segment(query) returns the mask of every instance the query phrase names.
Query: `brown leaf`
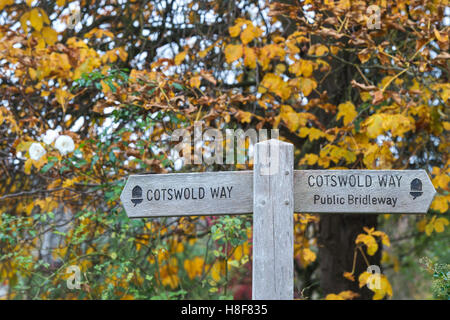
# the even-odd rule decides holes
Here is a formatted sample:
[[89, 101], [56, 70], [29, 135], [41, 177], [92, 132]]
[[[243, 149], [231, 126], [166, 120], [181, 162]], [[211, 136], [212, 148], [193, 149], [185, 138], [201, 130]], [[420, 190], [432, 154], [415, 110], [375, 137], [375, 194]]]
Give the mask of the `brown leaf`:
[[203, 78], [208, 81], [215, 85], [217, 84], [217, 82], [213, 76], [209, 73], [203, 70], [200, 73]]
[[399, 106], [400, 104], [401, 106], [402, 102], [400, 95], [396, 92], [393, 92], [391, 91], [390, 90], [389, 95]]
[[363, 91], [371, 91], [378, 90], [378, 88], [376, 86], [372, 85], [366, 85], [359, 83], [355, 80], [352, 80], [351, 83], [352, 87], [356, 87], [362, 90]]
[[373, 91], [369, 93], [373, 96], [372, 104], [374, 105], [378, 105], [377, 104], [384, 100], [383, 91], [379, 90], [377, 91]]
[[441, 52], [440, 54], [435, 57], [435, 59], [450, 59], [450, 54], [447, 52]]

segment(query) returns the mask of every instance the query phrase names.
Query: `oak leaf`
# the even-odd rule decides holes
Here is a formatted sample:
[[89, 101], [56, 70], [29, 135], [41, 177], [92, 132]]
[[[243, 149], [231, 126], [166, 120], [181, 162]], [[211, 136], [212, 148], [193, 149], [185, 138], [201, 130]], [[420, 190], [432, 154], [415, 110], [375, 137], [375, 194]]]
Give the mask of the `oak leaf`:
[[242, 57], [243, 53], [243, 46], [240, 44], [236, 45], [232, 44], [228, 44], [225, 48], [225, 50], [224, 52], [227, 63], [232, 63], [232, 62], [237, 60]]
[[348, 101], [346, 102], [338, 105], [337, 121], [338, 120], [342, 118], [343, 118], [343, 122], [345, 126], [351, 123], [355, 119], [358, 114], [355, 110], [355, 107], [352, 102]]

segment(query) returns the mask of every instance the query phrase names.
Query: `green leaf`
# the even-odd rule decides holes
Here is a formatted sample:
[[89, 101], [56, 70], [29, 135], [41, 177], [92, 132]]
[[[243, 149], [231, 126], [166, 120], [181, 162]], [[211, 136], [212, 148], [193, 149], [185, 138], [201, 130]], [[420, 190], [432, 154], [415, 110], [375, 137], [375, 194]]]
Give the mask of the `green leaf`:
[[184, 90], [184, 87], [181, 85], [177, 83], [173, 83], [172, 86], [176, 89], [180, 90]]
[[41, 173], [45, 173], [47, 172], [53, 167], [54, 163], [55, 162], [51, 162], [47, 163], [41, 170]]

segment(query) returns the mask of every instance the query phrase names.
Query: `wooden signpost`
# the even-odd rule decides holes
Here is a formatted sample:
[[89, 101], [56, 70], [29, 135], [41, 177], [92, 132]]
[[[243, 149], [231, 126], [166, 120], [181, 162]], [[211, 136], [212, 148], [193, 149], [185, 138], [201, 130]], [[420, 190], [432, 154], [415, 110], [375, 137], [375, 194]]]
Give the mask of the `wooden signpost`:
[[390, 213], [402, 213], [426, 214], [436, 192], [425, 170], [300, 170], [295, 172], [294, 184], [295, 212], [322, 213], [375, 213], [379, 214]]
[[216, 215], [253, 213], [253, 260], [252, 291], [253, 299], [293, 299], [293, 242], [293, 212], [322, 213], [375, 213], [379, 214], [394, 213], [426, 213], [436, 192], [425, 170], [293, 170], [293, 145], [277, 140], [268, 140], [256, 144], [253, 171], [238, 171], [144, 175], [133, 175], [129, 177], [121, 195], [121, 200], [129, 217], [134, 218], [198, 215]]

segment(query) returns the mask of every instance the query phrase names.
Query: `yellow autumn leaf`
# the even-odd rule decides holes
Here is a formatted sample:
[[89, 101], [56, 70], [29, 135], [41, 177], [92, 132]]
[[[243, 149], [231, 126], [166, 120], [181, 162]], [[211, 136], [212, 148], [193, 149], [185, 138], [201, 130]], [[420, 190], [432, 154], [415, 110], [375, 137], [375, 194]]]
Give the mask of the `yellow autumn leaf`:
[[116, 50], [108, 50], [102, 57], [101, 59], [103, 63], [107, 63], [108, 61], [112, 63], [116, 62], [118, 58], [116, 52]]
[[440, 233], [444, 231], [445, 230], [445, 226], [449, 225], [449, 221], [445, 218], [442, 217], [438, 218], [435, 215], [425, 227], [425, 233], [429, 236], [431, 235], [433, 231], [437, 231], [435, 232]]
[[373, 274], [366, 272], [364, 272], [360, 274], [358, 278], [359, 286], [361, 288], [369, 283], [368, 282], [368, 281], [371, 276], [373, 276]]
[[204, 259], [200, 257], [195, 257], [194, 259], [190, 260], [188, 260], [188, 259], [184, 261], [184, 268], [187, 272], [188, 276], [191, 280], [195, 278], [197, 276], [201, 276], [202, 274], [204, 263]]
[[236, 23], [235, 25], [228, 28], [228, 30], [230, 34], [231, 37], [236, 37], [240, 35], [241, 29], [245, 22], [243, 19], [238, 18], [237, 20], [236, 18]]
[[328, 294], [325, 298], [325, 300], [350, 300], [355, 298], [359, 296], [359, 294], [349, 290], [345, 290], [347, 291], [343, 291], [338, 294]]
[[76, 177], [72, 179], [67, 179], [63, 182], [62, 187], [65, 188], [69, 188], [73, 186], [74, 184], [80, 180], [80, 177]]
[[212, 44], [214, 45], [211, 45], [205, 49], [199, 52], [198, 53], [198, 54], [200, 58], [204, 58], [208, 53], [212, 49], [214, 48], [216, 43]]
[[258, 92], [263, 93], [267, 91], [273, 92], [279, 96], [283, 99], [288, 99], [291, 93], [291, 90], [288, 84], [279, 76], [273, 73], [267, 73], [264, 77], [258, 89]]
[[39, 31], [42, 29], [43, 25], [43, 18], [40, 14], [37, 8], [35, 8], [30, 11], [30, 15], [29, 20], [31, 24], [35, 30]]
[[421, 232], [425, 232], [425, 230], [427, 223], [427, 219], [425, 218], [416, 223], [417, 229]]
[[375, 228], [373, 227], [369, 228], [367, 227], [363, 227], [363, 229], [368, 235], [372, 235], [373, 233], [374, 231], [375, 233]]
[[198, 88], [200, 87], [201, 81], [200, 76], [195, 76], [191, 78], [189, 82], [191, 87]]
[[240, 34], [241, 30], [241, 25], [237, 25], [239, 24], [232, 26], [228, 28], [231, 37], [236, 37]]
[[343, 275], [343, 277], [351, 281], [355, 281], [354, 275], [352, 273], [348, 272], [344, 272]]
[[372, 99], [372, 97], [370, 93], [368, 92], [360, 92], [360, 96], [362, 101], [365, 102], [371, 99]]
[[445, 228], [445, 226], [449, 225], [449, 221], [445, 218], [441, 217], [436, 219], [434, 225], [435, 231], [439, 233], [443, 232]]
[[337, 4], [338, 8], [342, 10], [346, 10], [350, 8], [352, 4], [351, 5], [351, 0], [340, 0]]
[[425, 233], [429, 236], [431, 235], [434, 229], [434, 221], [436, 220], [436, 216], [434, 216], [430, 222], [426, 224], [425, 229]]
[[372, 256], [375, 254], [378, 249], [378, 245], [374, 237], [370, 235], [363, 234], [359, 234], [356, 239], [355, 242], [357, 244], [365, 244], [367, 248], [367, 253]]
[[247, 24], [246, 28], [241, 32], [240, 36], [241, 40], [244, 45], [250, 42], [254, 39], [262, 34], [262, 31], [257, 27], [256, 27], [252, 24]]
[[[326, 145], [322, 150], [323, 152], [327, 152], [332, 158], [333, 161], [337, 163], [340, 159], [344, 158], [345, 159], [347, 163], [351, 163], [355, 161], [356, 159], [356, 154], [348, 149], [347, 147], [343, 148], [333, 145]], [[335, 138], [330, 139], [326, 138], [330, 141], [331, 141]]]
[[306, 248], [302, 250], [302, 260], [307, 264], [308, 264], [315, 261], [316, 259], [316, 254], [308, 248]]
[[169, 259], [170, 256], [168, 251], [165, 249], [164, 248], [160, 249], [157, 253], [158, 263], [160, 263]]
[[434, 30], [434, 34], [436, 38], [439, 42], [442, 42], [442, 38], [439, 31], [435, 28]]
[[238, 261], [242, 258], [243, 254], [243, 247], [244, 246], [240, 245], [238, 246], [234, 249], [233, 256], [236, 261]]
[[326, 46], [322, 45], [320, 45], [315, 48], [315, 55], [318, 56], [322, 56], [328, 53], [329, 51], [329, 50]]
[[173, 265], [165, 265], [161, 267], [159, 271], [159, 275], [161, 276], [161, 283], [165, 286], [169, 286], [173, 289], [177, 287], [179, 283], [180, 280], [178, 276], [178, 267], [177, 267]]
[[237, 119], [242, 123], [251, 123], [252, 113], [240, 110], [239, 110], [236, 116]]
[[300, 126], [305, 126], [307, 121], [307, 119], [306, 118], [301, 116], [301, 113], [297, 113], [291, 106], [287, 105], [282, 105], [280, 108], [280, 117], [286, 125], [291, 132], [295, 132]]
[[30, 215], [35, 206], [34, 202], [31, 202], [26, 206], [25, 211], [27, 214], [28, 215]]
[[66, 107], [66, 104], [69, 100], [73, 98], [73, 95], [67, 91], [57, 88], [55, 96], [57, 101], [61, 106], [64, 111]]
[[386, 246], [390, 247], [390, 242], [389, 238], [385, 232], [379, 231], [375, 231], [371, 233], [371, 235], [376, 236], [381, 238], [382, 244], [386, 245]]
[[364, 121], [363, 125], [366, 129], [367, 135], [370, 138], [375, 138], [377, 137], [384, 132], [383, 127], [383, 118], [380, 114], [376, 114], [371, 116]]
[[57, 32], [51, 28], [49, 27], [44, 27], [42, 30], [42, 35], [45, 41], [48, 45], [52, 45], [57, 42]]
[[344, 125], [348, 125], [349, 124], [356, 118], [357, 114], [356, 110], [355, 112], [355, 107], [352, 102], [348, 101], [347, 102], [339, 104], [338, 107], [337, 120], [338, 120], [343, 117], [343, 121]]
[[232, 62], [237, 60], [242, 57], [243, 53], [243, 46], [240, 44], [236, 45], [230, 44], [225, 47], [225, 51], [224, 51], [227, 63], [232, 63]]
[[175, 65], [180, 65], [184, 60], [187, 54], [187, 51], [186, 50], [181, 52], [176, 55], [174, 61]]
[[450, 122], [446, 121], [445, 120], [442, 124], [444, 128], [446, 131], [450, 131]]
[[31, 173], [32, 163], [33, 165], [33, 160], [30, 158], [25, 161], [24, 169], [24, 173], [28, 175]]
[[28, 70], [30, 77], [32, 80], [36, 80], [37, 76], [37, 74], [36, 70], [30, 67]]
[[[103, 79], [102, 81], [101, 79], [100, 84], [102, 88], [102, 92], [106, 94], [107, 93], [111, 91], [111, 89], [106, 83]], [[101, 110], [96, 107], [94, 107], [94, 111], [101, 113], [103, 112], [103, 109], [101, 109]]]
[[286, 68], [286, 66], [284, 64], [280, 63], [281, 64], [277, 64], [275, 68], [275, 73], [277, 74], [281, 74], [285, 72]]
[[313, 128], [309, 128], [303, 127], [305, 128], [301, 128], [299, 134], [300, 137], [304, 138], [307, 136], [311, 142], [322, 137], [325, 137], [325, 133], [318, 129], [311, 127]]
[[303, 59], [301, 60], [296, 62], [289, 67], [289, 71], [297, 76], [301, 76], [302, 75], [305, 77], [310, 77], [312, 74], [314, 67], [313, 62], [309, 60], [305, 60]]
[[56, 3], [59, 7], [61, 7], [65, 5], [66, 1], [67, 0], [57, 0]]
[[32, 37], [36, 39], [37, 41], [37, 43], [36, 48], [40, 49], [44, 49], [46, 43], [40, 32], [39, 32], [35, 30], [35, 31], [32, 32]]
[[310, 95], [309, 94], [317, 87], [317, 83], [315, 80], [308, 78], [300, 78], [300, 89], [305, 97]]
[[0, 10], [3, 10], [3, 8], [9, 5], [10, 5], [14, 4], [14, 0], [0, 0]]
[[316, 154], [307, 154], [300, 160], [299, 164], [301, 165], [304, 164], [311, 165], [309, 166], [316, 164], [318, 162], [319, 158]]
[[244, 47], [244, 65], [252, 69], [256, 68], [257, 57], [256, 53], [254, 49], [249, 47]]
[[349, 290], [345, 290], [347, 291], [343, 291], [339, 293], [339, 296], [343, 297], [344, 299], [349, 300], [353, 299], [359, 296], [359, 294]]
[[431, 209], [434, 210], [438, 211], [442, 213], [446, 213], [449, 209], [448, 201], [450, 197], [450, 196], [437, 195], [434, 199], [431, 206]]
[[31, 12], [27, 12], [25, 13], [21, 16], [20, 21], [21, 26], [25, 33], [29, 32], [28, 31], [28, 27], [27, 23], [29, 19], [30, 13]]
[[384, 298], [387, 294], [390, 298], [393, 294], [391, 285], [389, 282], [386, 276], [384, 275], [380, 275], [380, 288], [374, 288], [372, 291], [376, 292], [372, 299], [375, 300], [380, 300]]
[[126, 61], [128, 56], [128, 54], [126, 50], [122, 47], [118, 47], [120, 48], [117, 48], [118, 55], [119, 57], [122, 61]]
[[368, 48], [365, 49], [357, 53], [358, 57], [363, 64], [369, 60], [370, 58], [370, 52]]
[[386, 276], [382, 274], [373, 274], [366, 272], [362, 272], [358, 278], [359, 282], [359, 287], [367, 286], [367, 288], [374, 292], [373, 300], [378, 300], [383, 299], [386, 295], [391, 296], [393, 295], [392, 288]]
[[432, 181], [434, 186], [437, 188], [441, 188], [445, 190], [449, 188], [450, 180], [450, 176], [446, 173], [442, 173], [444, 174], [439, 174], [434, 177]]
[[274, 58], [278, 58], [280, 61], [284, 61], [286, 52], [282, 46], [277, 44], [270, 44], [263, 47], [259, 50], [259, 60], [263, 68], [263, 70], [267, 70], [269, 68], [270, 64], [270, 63]]
[[325, 298], [325, 300], [345, 300], [344, 298], [336, 294], [328, 294]]
[[216, 261], [211, 268], [211, 277], [212, 277], [214, 281], [218, 282], [225, 273], [225, 266], [224, 262]]

